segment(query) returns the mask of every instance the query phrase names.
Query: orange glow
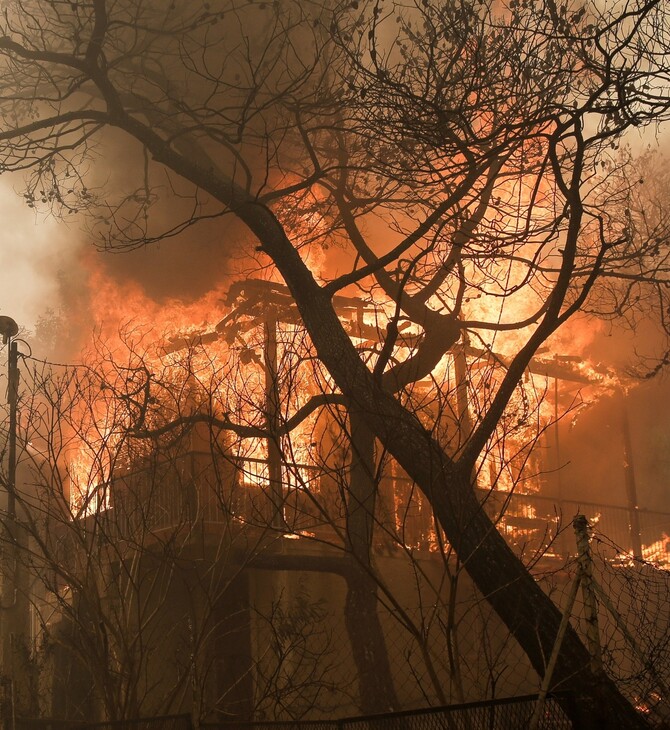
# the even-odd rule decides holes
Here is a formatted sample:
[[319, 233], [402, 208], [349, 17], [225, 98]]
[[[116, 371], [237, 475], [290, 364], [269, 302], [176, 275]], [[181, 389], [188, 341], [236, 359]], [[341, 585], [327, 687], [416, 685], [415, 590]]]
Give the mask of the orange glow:
[[[79, 423], [77, 438], [81, 445], [70, 453], [68, 470], [73, 511], [77, 513], [106, 507], [96, 496], [100, 484], [108, 483], [112, 472], [132, 468], [131, 456], [122, 456], [128, 451], [127, 436], [134, 429], [145, 387], [149, 389], [141, 427], [152, 428], [193, 413], [208, 413], [216, 419], [229, 419], [241, 427], [267, 431], [266, 355], [266, 319], [273, 309], [260, 300], [257, 308], [238, 317], [225, 319], [231, 309], [223, 303], [227, 292], [215, 289], [191, 304], [172, 300], [159, 303], [147, 297], [137, 284], [111, 280], [100, 267], [91, 266], [89, 283], [93, 318], [97, 325], [96, 340], [82, 358], [98, 375], [101, 386], [90, 401], [80, 403], [73, 421]], [[275, 328], [276, 349], [277, 425], [281, 425], [314, 393], [314, 381], [305, 335], [298, 326], [277, 320]], [[301, 487], [314, 479], [300, 464], [311, 464], [316, 414], [304, 419], [289, 438], [281, 438], [282, 461], [299, 466], [283, 469], [282, 482], [289, 487]], [[250, 487], [268, 488], [268, 447], [265, 437], [226, 438], [226, 451], [239, 463], [241, 484]]]
[[[140, 380], [148, 371], [153, 402], [147, 406], [142, 426], [148, 429], [200, 411], [258, 433], [226, 436], [225, 449], [237, 466], [240, 484], [252, 490], [270, 489], [269, 440], [262, 434], [284, 423], [317, 392], [332, 389], [329, 376], [312, 363], [312, 349], [283, 288], [271, 286], [281, 281], [275, 270], [264, 270], [264, 280], [241, 281], [212, 290], [191, 303], [174, 300], [153, 301], [137, 283], [112, 279], [90, 257], [88, 282], [93, 320], [97, 326], [98, 350], [88, 354], [104, 382], [123, 394], [129, 371]], [[478, 272], [470, 262], [465, 264], [470, 282], [487, 279], [484, 291], [463, 300], [461, 316], [470, 339], [445, 355], [429, 377], [410, 388], [407, 396], [422, 420], [456, 456], [495, 396], [508, 365], [536, 327], [537, 321], [510, 331], [479, 327], [478, 322], [505, 324], [523, 322], [540, 312], [546, 290], [522, 285], [534, 253], [518, 243], [528, 223], [528, 209], [533, 208], [532, 226], [540, 226], [554, 215], [555, 199], [545, 185], [517, 175], [495, 186], [488, 217], [482, 224], [484, 235], [510, 241], [516, 258], [502, 256], [499, 263]], [[580, 357], [598, 332], [592, 321], [573, 320], [547, 342], [513, 395], [508, 407], [475, 467], [478, 488], [504, 494], [537, 492], [541, 488], [543, 469], [538, 447], [547, 428], [576, 406], [620, 385], [617, 378]], [[111, 477], [112, 470], [131, 466], [128, 459], [102, 457], [98, 454], [123, 447], [110, 428], [133, 429], [139, 406], [113, 414], [109, 425], [108, 401], [102, 397], [89, 415], [81, 439], [94, 448], [83, 448], [71, 461], [73, 508], [88, 503], [98, 508], [106, 504], [92, 497]], [[302, 257], [322, 282], [332, 261], [324, 243], [330, 225], [322, 213], [323, 201], [311, 190], [286, 198], [275, 213], [294, 237]], [[358, 289], [340, 308], [343, 324], [368, 365], [372, 367], [397, 306], [376, 286]], [[323, 428], [316, 411], [291, 432], [275, 439], [283, 487], [294, 489], [317, 483], [311, 470], [326, 462], [319, 452]], [[400, 333], [387, 367], [411, 358], [422, 332], [419, 326], [400, 319]], [[422, 542], [438, 544], [433, 523], [426, 517], [427, 507], [417, 494], [392, 496], [397, 522], [401, 503], [414, 500], [421, 517]], [[271, 325], [276, 343], [276, 403], [269, 405], [266, 380], [268, 333]], [[534, 506], [515, 513], [517, 522], [538, 520]], [[513, 537], [524, 537], [524, 528], [503, 520], [502, 529]], [[428, 303], [445, 312], [450, 295], [441, 300], [436, 296]], [[543, 254], [542, 264], [555, 255], [556, 241]], [[504, 295], [506, 288], [520, 286], [518, 293]], [[544, 283], [550, 288], [552, 273]]]

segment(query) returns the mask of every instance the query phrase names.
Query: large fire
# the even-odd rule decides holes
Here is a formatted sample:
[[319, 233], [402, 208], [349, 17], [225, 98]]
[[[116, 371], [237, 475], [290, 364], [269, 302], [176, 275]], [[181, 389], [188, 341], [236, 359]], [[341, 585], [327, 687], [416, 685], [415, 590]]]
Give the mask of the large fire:
[[[327, 419], [317, 409], [294, 424], [295, 417], [314, 397], [333, 388], [328, 376], [315, 363], [311, 348], [286, 289], [271, 280], [244, 279], [213, 289], [195, 301], [152, 300], [137, 283], [116, 280], [91, 258], [87, 259], [91, 317], [95, 324], [95, 343], [84, 348], [81, 360], [97, 379], [101, 388], [92, 400], [80, 399], [72, 422], [79, 425], [67, 448], [71, 508], [75, 515], [91, 513], [110, 506], [109, 485], [116, 475], [135, 469], [154, 442], [149, 434], [201, 413], [217, 423], [218, 435], [240, 473], [240, 484], [251, 491], [269, 491], [277, 478], [286, 489], [318, 490], [319, 474], [338, 471], [343, 462], [338, 436], [328, 435]], [[500, 527], [512, 540], [523, 540], [544, 518], [536, 503], [520, 502], [510, 511], [512, 496], [540, 493], [547, 470], [560, 469], [560, 464], [546, 464], [543, 454], [558, 421], [603, 395], [623, 386], [618, 376], [583, 357], [597, 331], [592, 321], [574, 320], [549, 341], [534, 360], [476, 466], [477, 485]], [[508, 363], [536, 325], [529, 321], [527, 325], [511, 331], [473, 328], [424, 380], [413, 385], [404, 395], [420, 417], [453, 454], [457, 454], [493, 398]], [[342, 322], [368, 364], [373, 365], [396, 307], [374, 289], [364, 295], [335, 298]], [[465, 304], [463, 316], [470, 320], [506, 323], [527, 321], [539, 309], [539, 296], [480, 296]], [[402, 320], [390, 362], [406, 360], [414, 351], [421, 329]], [[393, 511], [398, 529], [407, 500], [422, 501], [416, 491], [396, 486]], [[329, 263], [326, 253], [306, 240], [302, 255], [318, 268]], [[431, 520], [423, 516], [422, 539], [435, 547], [438, 541]], [[393, 464], [390, 478], [397, 486], [404, 480]], [[307, 237], [323, 223], [310, 216]], [[272, 474], [272, 459], [280, 461], [279, 474]], [[513, 185], [506, 194], [510, 199], [521, 194]], [[508, 222], [509, 235], [515, 234], [517, 223]], [[501, 495], [492, 500], [486, 493]]]

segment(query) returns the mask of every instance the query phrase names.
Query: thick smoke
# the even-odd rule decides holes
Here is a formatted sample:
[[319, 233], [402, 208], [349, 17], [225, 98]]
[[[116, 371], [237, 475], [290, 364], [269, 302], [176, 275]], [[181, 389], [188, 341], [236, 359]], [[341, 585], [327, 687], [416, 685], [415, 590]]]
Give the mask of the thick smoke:
[[[229, 273], [231, 262], [241, 255], [240, 242], [248, 238], [232, 215], [217, 216], [221, 207], [210, 206], [200, 193], [198, 199], [202, 206], [201, 214], [208, 216], [175, 236], [171, 235], [157, 242], [129, 250], [99, 251], [96, 256], [95, 265], [104, 269], [109, 277], [121, 281], [132, 281], [140, 285], [148, 297], [158, 302], [166, 298], [192, 300], [223, 284]], [[103, 158], [106, 165], [97, 167], [92, 182], [94, 193], [104, 194], [112, 206], [121, 196], [127, 195], [135, 185], [140, 193], [144, 192], [144, 152], [139, 144], [120, 134], [106, 133], [104, 143]], [[153, 234], [168, 232], [177, 224], [190, 217], [194, 204], [194, 191], [180, 180], [170, 176], [159, 165], [149, 164], [148, 187], [152, 202], [148, 210], [150, 229]], [[100, 244], [95, 235], [104, 230], [104, 221], [99, 223], [88, 233], [89, 246]], [[97, 213], [104, 219], [107, 213], [103, 207]]]
[[80, 234], [77, 229], [54, 220], [46, 219], [29, 207], [17, 191], [19, 180], [4, 176], [0, 181], [0, 218], [2, 225], [0, 236], [0, 314], [14, 318], [23, 330], [31, 330], [40, 316], [48, 308], [58, 308], [60, 304], [60, 281], [63, 274], [71, 276], [78, 267], [77, 259], [81, 244]]
[[[0, 313], [14, 318], [30, 338], [39, 355], [59, 359], [75, 360], [91, 338], [102, 316], [118, 317], [118, 313], [105, 313], [98, 304], [93, 274], [121, 287], [131, 285], [139, 289], [147, 299], [159, 305], [168, 300], [179, 300], [189, 304], [212, 290], [225, 290], [230, 279], [230, 272], [241, 269], [248, 236], [230, 215], [204, 219], [175, 236], [133, 250], [111, 251], [102, 246], [97, 233], [106, 226], [106, 207], [127, 192], [128, 180], [142, 180], [143, 150], [119, 135], [107, 134], [97, 149], [104, 164], [94, 164], [87, 178], [89, 188], [100, 204], [94, 210], [94, 222], [84, 210], [76, 215], [58, 217], [45, 210], [35, 210], [22, 195], [22, 180], [3, 177], [0, 189], [0, 215], [3, 221], [2, 242], [0, 248]], [[191, 209], [193, 190], [177, 190], [161, 170], [152, 169], [151, 183], [156, 201], [149, 210], [153, 231], [169, 230], [180, 217], [187, 217]], [[140, 313], [128, 311], [128, 320]]]
[[[616, 393], [605, 396], [582, 413], [574, 422], [567, 418], [560, 426], [560, 456], [563, 466], [561, 472], [562, 494], [564, 498], [583, 503], [591, 502], [626, 506], [628, 499], [625, 480], [625, 466], [633, 466], [638, 507], [670, 513], [670, 413], [659, 405], [670, 401], [670, 380], [664, 378], [642, 384], [629, 391], [625, 401]], [[624, 417], [628, 420], [630, 440], [627, 445], [624, 436]]]

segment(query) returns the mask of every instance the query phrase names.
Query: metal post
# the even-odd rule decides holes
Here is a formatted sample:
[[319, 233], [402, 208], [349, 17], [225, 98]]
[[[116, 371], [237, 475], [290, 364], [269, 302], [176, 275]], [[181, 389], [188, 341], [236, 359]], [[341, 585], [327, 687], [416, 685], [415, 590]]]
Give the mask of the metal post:
[[578, 560], [585, 614], [587, 642], [591, 659], [591, 669], [596, 675], [603, 671], [602, 655], [599, 632], [598, 617], [598, 604], [594, 587], [592, 564], [588, 534], [588, 519], [583, 515], [578, 515], [572, 520], [576, 536], [578, 555]]
[[592, 574], [592, 565], [588, 533], [588, 521], [585, 515], [576, 515], [573, 522], [578, 554], [577, 570], [573, 580], [554, 643], [528, 730], [537, 730], [541, 719], [545, 701], [551, 687], [551, 683], [563, 640], [567, 630], [579, 587], [581, 585], [587, 624], [587, 638], [591, 659], [591, 668], [594, 673], [602, 673], [602, 655], [599, 637], [596, 596], [595, 591], [597, 587]]
[[19, 379], [18, 362], [18, 344], [15, 340], [10, 345], [8, 364], [8, 395], [9, 417], [8, 452], [7, 483], [7, 489], [8, 497], [7, 508], [8, 520], [13, 523], [16, 517], [16, 502], [15, 498], [16, 478], [16, 447], [17, 413]]
[[567, 602], [563, 612], [548, 664], [545, 671], [537, 701], [535, 705], [533, 715], [529, 724], [528, 730], [537, 730], [539, 724], [546, 699], [550, 689], [553, 676], [564, 637], [567, 631], [569, 623], [574, 607], [581, 578], [580, 570], [578, 569], [570, 587]]
[[2, 669], [13, 687], [15, 677], [14, 654], [14, 639], [21, 620], [18, 614], [17, 587], [18, 559], [18, 529], [16, 517], [16, 444], [18, 385], [18, 343], [11, 341], [8, 362], [8, 400], [9, 410], [7, 480], [6, 486], [7, 496], [7, 507], [5, 521], [3, 553], [2, 612], [1, 622], [2, 630]]
[[0, 316], [0, 333], [4, 343], [9, 345], [8, 366], [8, 383], [7, 398], [9, 409], [6, 482], [7, 504], [3, 528], [4, 540], [2, 547], [2, 590], [0, 596], [0, 645], [3, 686], [6, 690], [2, 705], [2, 727], [8, 730], [14, 728], [14, 718], [13, 695], [15, 670], [12, 649], [12, 637], [21, 623], [21, 618], [18, 614], [17, 597], [17, 579], [18, 557], [16, 514], [16, 475], [17, 413], [19, 377], [18, 364], [18, 343], [12, 339], [18, 332], [18, 326], [10, 317]]

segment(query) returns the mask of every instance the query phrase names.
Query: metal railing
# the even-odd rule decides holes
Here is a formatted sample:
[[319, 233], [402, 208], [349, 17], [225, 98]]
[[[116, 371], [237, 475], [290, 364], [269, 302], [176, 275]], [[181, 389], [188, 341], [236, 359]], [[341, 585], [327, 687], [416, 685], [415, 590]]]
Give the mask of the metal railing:
[[[500, 529], [508, 538], [545, 540], [546, 543], [555, 535], [556, 527], [570, 525], [575, 514], [584, 514], [589, 520], [595, 534], [605, 536], [627, 553], [637, 553], [639, 544], [643, 545], [641, 557], [659, 561], [658, 549], [654, 555], [644, 546], [651, 546], [663, 540], [663, 535], [670, 535], [670, 513], [636, 508], [634, 516], [629, 508], [624, 506], [573, 500], [562, 500], [537, 494], [513, 494], [509, 499], [500, 521]], [[560, 541], [553, 549], [560, 552], [567, 548]], [[635, 525], [639, 525], [639, 537], [634, 534]]]
[[[266, 463], [263, 459], [214, 457], [210, 454], [191, 452], [170, 463], [157, 463], [148, 468], [119, 476], [113, 481], [111, 505], [106, 519], [117, 522], [119, 535], [132, 533], [134, 520], [143, 519], [140, 529], [172, 529], [199, 521], [212, 525], [231, 524], [265, 527], [277, 524], [271, 519], [277, 492], [270, 488]], [[509, 542], [526, 549], [563, 556], [571, 550], [572, 543], [551, 542], [560, 525], [569, 525], [575, 513], [586, 514], [596, 530], [626, 551], [635, 552], [642, 546], [656, 545], [655, 552], [643, 556], [652, 559], [665, 552], [658, 542], [670, 533], [670, 513], [639, 509], [633, 514], [625, 506], [557, 499], [541, 495], [480, 490], [481, 503]], [[343, 527], [344, 513], [340, 482], [347, 474], [332, 475], [314, 466], [298, 464], [283, 464], [280, 512], [287, 532], [316, 535], [335, 526]], [[403, 476], [385, 476], [379, 483], [377, 548], [387, 550], [397, 547], [429, 552], [437, 550], [439, 541], [430, 505], [408, 478]], [[637, 544], [632, 525], [639, 525]]]

